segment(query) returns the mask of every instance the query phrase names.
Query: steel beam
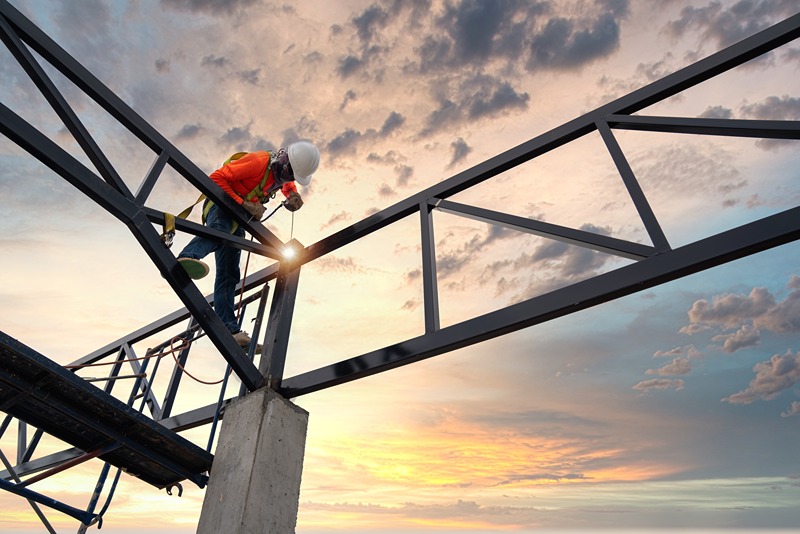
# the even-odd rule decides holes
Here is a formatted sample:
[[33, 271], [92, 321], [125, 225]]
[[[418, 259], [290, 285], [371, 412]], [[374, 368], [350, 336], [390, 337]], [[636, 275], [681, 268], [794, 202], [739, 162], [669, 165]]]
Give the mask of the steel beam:
[[273, 389], [279, 384], [283, 377], [290, 332], [300, 273], [299, 267], [289, 262], [284, 262], [277, 278], [275, 289], [264, 338], [264, 345], [259, 370], [264, 378], [262, 385]]
[[634, 260], [640, 260], [657, 253], [654, 247], [580, 230], [570, 228], [544, 222], [444, 200], [436, 203], [436, 210], [507, 228], [532, 234], [577, 246]]
[[54, 41], [23, 15], [6, 0], [0, 0], [0, 13], [23, 41], [91, 98], [156, 154], [166, 153], [169, 158], [169, 164], [195, 187], [218, 205], [228, 210], [235, 220], [261, 243], [281, 250], [283, 242], [257, 221], [253, 220], [231, 197], [209, 179], [207, 175], [129, 106]]
[[331, 235], [309, 246], [303, 258], [304, 263], [311, 261], [415, 213], [420, 203], [434, 198], [445, 199], [501, 173], [566, 144], [595, 130], [595, 123], [603, 120], [610, 115], [629, 115], [701, 83], [800, 37], [800, 13], [661, 79], [617, 99], [519, 145], [416, 194]]
[[432, 207], [427, 202], [419, 204], [421, 236], [422, 269], [423, 287], [423, 301], [425, 332], [430, 333], [440, 329], [440, 321], [435, 246]]
[[105, 181], [119, 192], [128, 198], [134, 197], [124, 182], [83, 124], [31, 53], [23, 44], [4, 17], [0, 17], [0, 37], [39, 90], [51, 106], [89, 158]]
[[609, 126], [605, 121], [597, 121], [596, 126], [614, 162], [644, 226], [656, 250], [660, 252], [671, 248], [663, 231], [642, 189]]
[[800, 139], [800, 121], [778, 120], [748, 120], [650, 116], [613, 114], [606, 117], [606, 121], [612, 128], [617, 129], [686, 134], [777, 139]]
[[277, 390], [289, 399], [392, 369], [471, 345], [573, 313], [753, 254], [800, 239], [800, 206], [675, 249], [666, 251], [643, 260], [554, 291], [442, 329], [436, 332], [421, 336], [283, 380]]
[[260, 387], [261, 376], [235, 341], [230, 333], [169, 250], [164, 247], [159, 235], [145, 215], [131, 199], [126, 198], [95, 175], [73, 157], [5, 106], [0, 103], [0, 126], [5, 134], [129, 227], [134, 236], [175, 292], [208, 335], [211, 340], [243, 383], [252, 391]]

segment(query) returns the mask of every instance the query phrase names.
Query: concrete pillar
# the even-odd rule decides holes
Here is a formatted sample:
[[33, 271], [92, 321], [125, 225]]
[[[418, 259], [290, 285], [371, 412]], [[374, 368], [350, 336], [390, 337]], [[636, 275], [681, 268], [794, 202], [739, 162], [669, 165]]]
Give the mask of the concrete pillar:
[[267, 388], [261, 388], [230, 404], [225, 411], [214, 460], [197, 530], [197, 534], [286, 534], [295, 532], [308, 417], [308, 413]]

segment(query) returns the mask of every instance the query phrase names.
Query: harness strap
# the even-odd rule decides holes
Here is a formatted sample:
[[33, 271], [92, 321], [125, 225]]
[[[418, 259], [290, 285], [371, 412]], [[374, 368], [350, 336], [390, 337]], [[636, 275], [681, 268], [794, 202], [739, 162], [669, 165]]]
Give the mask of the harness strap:
[[207, 198], [202, 193], [194, 203], [179, 213], [177, 216], [166, 212], [164, 214], [164, 219], [163, 230], [160, 238], [167, 248], [171, 248], [175, 234], [175, 227], [176, 219], [186, 219], [189, 215], [195, 206]]
[[[186, 219], [190, 214], [195, 206], [204, 200], [202, 219], [203, 224], [205, 224], [209, 211], [214, 204], [203, 195], [202, 193], [195, 202], [177, 215], [165, 212], [163, 228], [161, 239], [167, 248], [171, 248], [175, 234], [175, 219]], [[274, 187], [265, 193], [264, 189], [268, 180], [270, 171], [270, 165], [277, 153], [270, 151], [270, 164], [268, 164], [261, 182], [244, 197], [244, 201], [251, 202], [256, 196], [263, 205], [270, 199], [275, 197], [277, 190], [281, 186], [276, 177]], [[237, 152], [229, 157], [224, 163], [223, 166], [241, 158], [248, 154], [248, 152]], [[238, 227], [238, 223], [233, 221], [231, 233], [234, 233]]]

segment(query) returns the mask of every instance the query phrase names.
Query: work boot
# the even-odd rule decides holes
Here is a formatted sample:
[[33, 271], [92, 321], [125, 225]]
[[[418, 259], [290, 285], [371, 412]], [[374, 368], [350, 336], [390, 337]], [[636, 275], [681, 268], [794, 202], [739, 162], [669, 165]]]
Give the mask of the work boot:
[[[247, 332], [241, 330], [233, 334], [234, 340], [247, 352], [251, 343], [251, 338]], [[257, 344], [256, 349], [256, 353], [260, 353], [263, 347], [261, 344]]]
[[197, 280], [204, 278], [209, 272], [209, 268], [207, 264], [197, 259], [185, 257], [178, 258], [179, 264], [183, 266], [184, 269], [191, 278]]

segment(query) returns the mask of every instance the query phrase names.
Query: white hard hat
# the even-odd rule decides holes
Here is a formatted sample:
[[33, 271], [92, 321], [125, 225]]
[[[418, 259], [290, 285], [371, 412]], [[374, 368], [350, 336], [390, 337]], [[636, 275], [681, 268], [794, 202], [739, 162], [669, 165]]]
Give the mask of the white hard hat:
[[320, 153], [315, 145], [307, 141], [302, 141], [291, 144], [287, 149], [289, 161], [293, 172], [295, 181], [304, 186], [308, 186], [312, 178], [313, 173], [317, 170], [320, 160]]

